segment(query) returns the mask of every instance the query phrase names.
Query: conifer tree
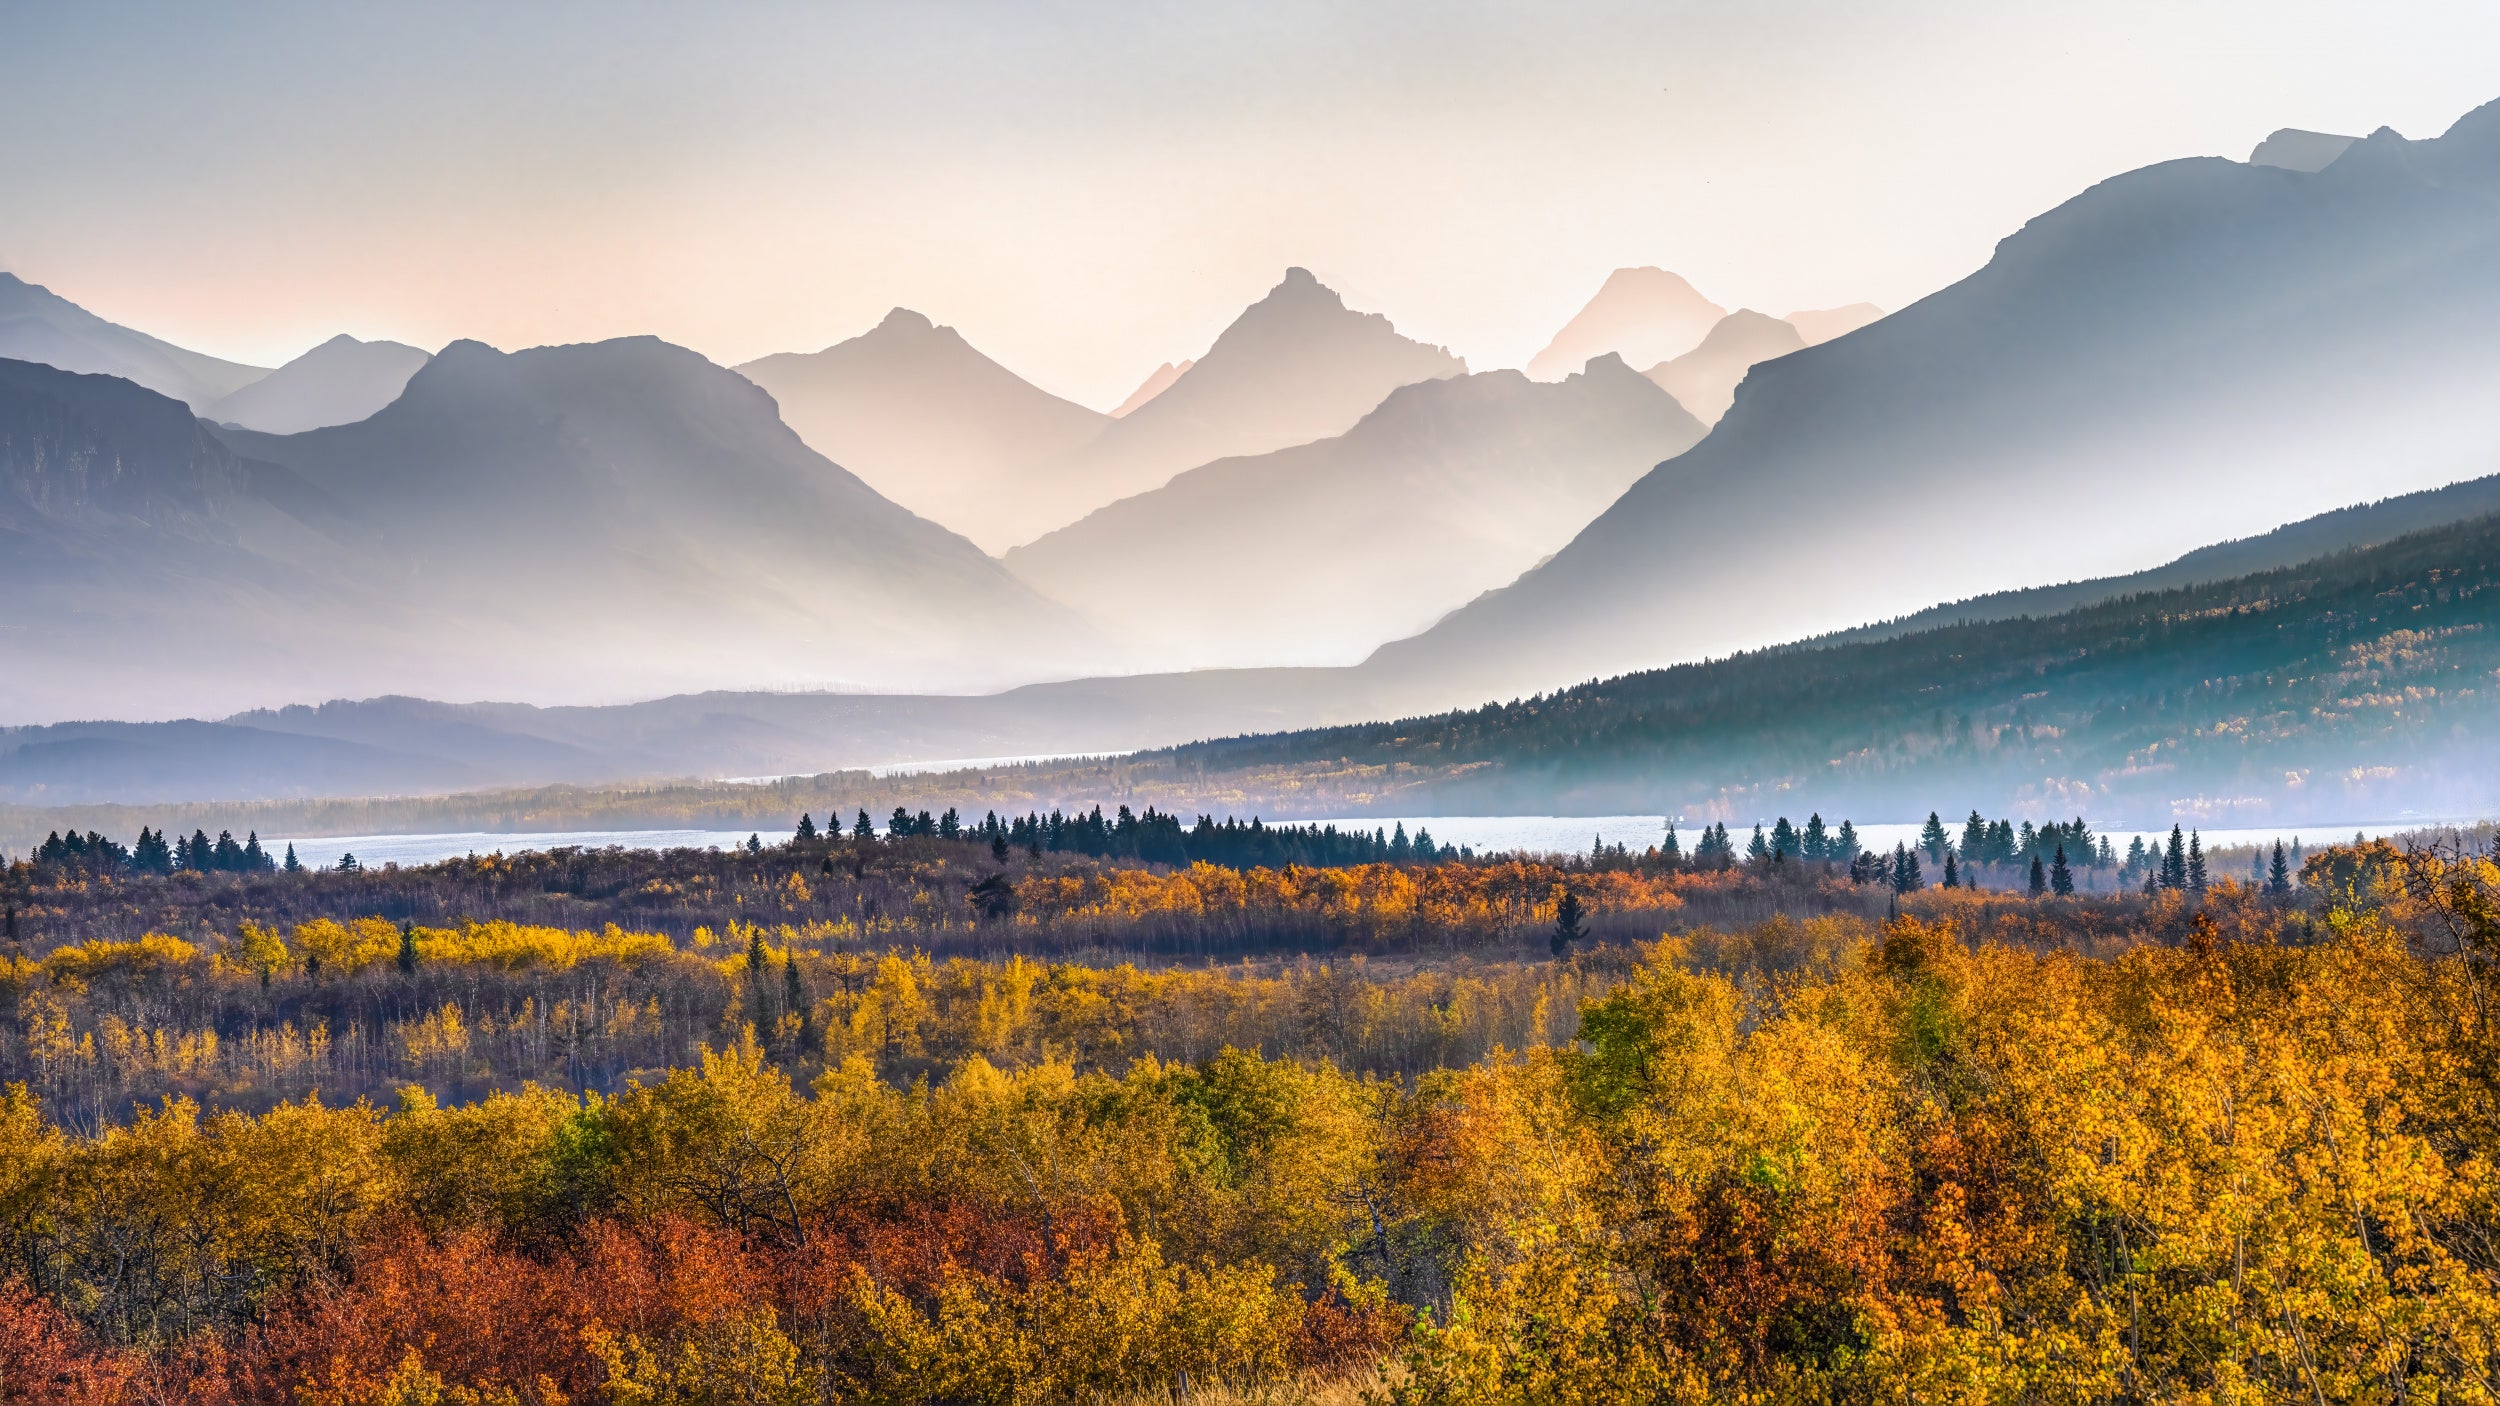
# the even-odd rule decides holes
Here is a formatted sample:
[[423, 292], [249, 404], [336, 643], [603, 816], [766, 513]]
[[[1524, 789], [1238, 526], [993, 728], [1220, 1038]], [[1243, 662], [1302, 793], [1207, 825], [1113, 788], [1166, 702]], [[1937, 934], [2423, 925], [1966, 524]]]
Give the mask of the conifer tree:
[[2121, 873], [2126, 882], [2134, 882], [2146, 869], [2149, 863], [2142, 835], [2132, 837]]
[[2293, 889], [2283, 843], [2278, 839], [2273, 845], [2270, 871], [2265, 886], [2266, 893], [2277, 898], [2288, 897]]
[[1919, 837], [1918, 848], [1924, 852], [1931, 863], [1940, 863], [1949, 843], [1948, 837], [1937, 812], [1932, 810]]
[[298, 857], [291, 841], [287, 847], [283, 865], [283, 871], [292, 874], [303, 872], [304, 867]]
[[2197, 834], [2190, 832], [2187, 861], [2187, 886], [2193, 894], [2201, 895], [2206, 891], [2208, 882], [2207, 868]]
[[2184, 890], [2188, 882], [2188, 862], [2183, 829], [2175, 823], [2162, 865], [2161, 886], [2172, 891]]
[[874, 832], [867, 810], [860, 808], [851, 833], [853, 839], [861, 841], [873, 838]]
[[1776, 859], [1799, 854], [1799, 845], [1795, 829], [1784, 815], [1777, 818], [1771, 836], [1771, 854]]
[[991, 836], [991, 850], [993, 861], [1003, 865], [1009, 860], [1009, 845], [1004, 829], [993, 832]]
[[1661, 856], [1670, 863], [1680, 862], [1682, 857], [1680, 843], [1674, 823], [1670, 820], [1666, 827], [1665, 837], [1661, 849]]
[[1893, 890], [1896, 895], [1914, 892], [1924, 885], [1916, 850], [1897, 844], [1892, 863], [1892, 878]]
[[1557, 903], [1555, 924], [1549, 944], [1552, 954], [1558, 959], [1567, 956], [1572, 946], [1586, 936], [1581, 903], [1569, 889], [1565, 889]]
[[817, 837], [817, 833], [811, 814], [804, 812], [794, 834], [794, 840], [799, 843], [813, 842]]
[[254, 830], [249, 832], [247, 841], [240, 856], [240, 867], [247, 872], [260, 872], [272, 867], [257, 838], [257, 834]]
[[2036, 852], [2031, 856], [2029, 871], [2029, 895], [2035, 899], [2043, 896], [2048, 890], [2047, 876], [2041, 859]]
[[1754, 826], [1752, 836], [1747, 850], [1748, 858], [1756, 860], [1768, 859], [1770, 851], [1761, 826], [1758, 822]]
[[1388, 857], [1392, 862], [1401, 863], [1409, 861], [1413, 856], [1412, 844], [1401, 820], [1396, 825], [1394, 833], [1388, 845]]
[[1961, 887], [1955, 852], [1949, 849], [1945, 854], [1944, 871], [1941, 886], [1948, 889], [1956, 889]]
[[1965, 864], [1985, 861], [1989, 850], [1990, 828], [1977, 809], [1973, 809], [1966, 820], [1960, 843], [1960, 853]]
[[783, 967], [783, 994], [785, 1010], [802, 1014], [803, 1022], [810, 1009], [796, 957], [796, 950], [794, 946], [786, 952]]
[[1830, 835], [1817, 811], [1811, 814], [1799, 837], [1801, 857], [1815, 862], [1829, 859]]
[[413, 976], [417, 969], [419, 958], [415, 940], [412, 921], [403, 921], [400, 927], [397, 966], [403, 976]]
[[1844, 818], [1835, 837], [1829, 857], [1837, 862], [1848, 863], [1854, 860], [1861, 851], [1862, 846], [1851, 821]]
[[2051, 892], [2059, 896], [2070, 896], [2076, 891], [2063, 844], [2055, 850], [2048, 877]]

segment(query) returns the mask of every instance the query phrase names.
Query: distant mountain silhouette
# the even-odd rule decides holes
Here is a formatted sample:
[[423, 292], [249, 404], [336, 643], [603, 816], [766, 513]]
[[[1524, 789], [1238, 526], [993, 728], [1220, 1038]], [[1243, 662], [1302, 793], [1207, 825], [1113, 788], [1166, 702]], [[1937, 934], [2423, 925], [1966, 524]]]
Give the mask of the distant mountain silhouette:
[[923, 315], [897, 307], [870, 332], [812, 354], [776, 354], [736, 368], [779, 401], [782, 418], [816, 451], [851, 471], [891, 500], [970, 538], [988, 552], [1003, 550], [1090, 505], [1066, 500], [1066, 489], [1040, 469], [1099, 436], [1109, 418], [1036, 388], [976, 350], [952, 327], [934, 325]]
[[212, 405], [203, 412], [204, 418], [249, 429], [284, 434], [361, 420], [393, 401], [430, 356], [418, 348], [390, 341], [365, 342], [341, 333]]
[[1185, 359], [1177, 364], [1166, 362], [1162, 364], [1141, 383], [1135, 391], [1110, 413], [1113, 418], [1124, 418], [1162, 392], [1196, 364], [1194, 359]]
[[1158, 487], [1182, 471], [1222, 458], [1263, 453], [1343, 433], [1399, 386], [1465, 373], [1465, 362], [1445, 350], [1401, 337], [1384, 316], [1354, 312], [1306, 270], [1293, 267], [1273, 290], [1241, 314], [1171, 386], [1112, 424], [1093, 442], [1045, 468], [1066, 506], [1054, 529], [1104, 504]]
[[1794, 324], [1743, 308], [1722, 319], [1693, 351], [1648, 369], [1645, 374], [1706, 425], [1715, 425], [1731, 404], [1737, 386], [1754, 365], [1804, 348], [1807, 343]]
[[684, 349], [639, 338], [506, 354], [473, 342], [456, 342], [417, 373], [399, 399], [364, 421], [286, 436], [205, 427], [178, 404], [128, 383], [12, 362], [0, 416], [0, 583], [12, 587], [16, 620], [0, 682], [0, 717], [80, 716], [138, 708], [196, 713], [313, 693], [425, 691], [546, 698], [650, 694], [732, 678], [783, 686], [982, 688], [1122, 662], [1066, 610], [1042, 600], [969, 542], [894, 505], [799, 442], [756, 386]]
[[265, 370], [209, 357], [107, 321], [39, 286], [0, 272], [0, 357], [44, 364], [75, 372], [117, 376], [201, 410], [269, 373]]
[[1795, 327], [1807, 346], [1818, 345], [1876, 321], [1885, 315], [1883, 309], [1872, 303], [1860, 302], [1834, 308], [1791, 312], [1783, 319]]
[[2253, 164], [2311, 173], [2321, 171], [2339, 157], [2359, 139], [2353, 137], [2289, 128], [2275, 131], [2253, 150], [2249, 160]]
[[1353, 663], [1381, 641], [1410, 634], [1553, 552], [1654, 464], [1691, 446], [1704, 427], [1610, 353], [1562, 383], [1539, 383], [1513, 370], [1454, 377], [1399, 388], [1344, 435], [1261, 455], [1225, 459], [1184, 472], [1157, 489], [1116, 502], [1005, 556], [1020, 577], [1127, 639], [1152, 642], [1154, 664], [1168, 667]]
[[[1649, 474], [1551, 561], [1371, 662], [1383, 681], [1459, 700], [1729, 652], [2008, 587], [2121, 572], [2344, 503], [2489, 473], [2500, 433], [2500, 103], [2465, 116], [2442, 138], [2412, 142], [2384, 128], [2315, 174], [2209, 158], [2169, 162], [2107, 180], [2009, 236], [1979, 273], [1854, 333], [1755, 367], [1709, 439]], [[1715, 583], [1707, 609], [1657, 609], [1698, 582]]]
[[1696, 347], [1727, 312], [1674, 273], [1648, 266], [1616, 269], [1592, 298], [1525, 367], [1529, 377], [1554, 381], [1573, 373], [1598, 356], [1614, 352], [1638, 370], [1678, 357]]

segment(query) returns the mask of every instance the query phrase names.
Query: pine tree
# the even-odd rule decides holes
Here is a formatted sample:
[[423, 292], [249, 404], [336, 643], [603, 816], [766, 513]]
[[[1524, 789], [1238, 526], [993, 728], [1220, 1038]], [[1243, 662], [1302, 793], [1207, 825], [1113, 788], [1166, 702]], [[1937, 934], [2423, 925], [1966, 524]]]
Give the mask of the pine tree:
[[1413, 857], [1411, 842], [1401, 820], [1396, 826], [1388, 847], [1388, 857], [1392, 862], [1401, 863], [1407, 862]]
[[1974, 809], [1967, 819], [1960, 844], [1960, 851], [1965, 864], [1983, 862], [1989, 850], [1990, 828], [1978, 810]]
[[247, 872], [262, 872], [272, 867], [257, 838], [257, 834], [254, 830], [249, 832], [247, 841], [240, 856], [240, 867]]
[[1582, 918], [1582, 906], [1575, 894], [1566, 888], [1558, 901], [1554, 929], [1548, 945], [1557, 959], [1567, 956], [1572, 946], [1586, 936]]
[[1771, 853], [1775, 860], [1799, 854], [1799, 845], [1796, 831], [1785, 815], [1776, 819], [1771, 835]]
[[2048, 889], [2047, 876], [2041, 860], [2035, 852], [2031, 857], [2029, 873], [2029, 893], [2031, 897], [2038, 898], [2044, 895]]
[[1682, 857], [1680, 843], [1675, 826], [1671, 820], [1666, 827], [1665, 837], [1661, 849], [1661, 856], [1670, 863], [1680, 862]]
[[304, 867], [298, 858], [293, 844], [290, 842], [287, 847], [283, 867], [284, 871], [290, 874], [301, 873]]
[[404, 920], [400, 928], [397, 965], [403, 976], [413, 976], [417, 970], [419, 959], [412, 922]]
[[1801, 857], [1813, 861], [1822, 861], [1829, 858], [1830, 836], [1818, 812], [1811, 814], [1800, 836]]
[[2187, 862], [2187, 886], [2192, 893], [2201, 895], [2206, 891], [2208, 882], [2207, 868], [2198, 837], [2192, 832], [2189, 839]]
[[1848, 863], [1854, 860], [1861, 851], [1862, 845], [1851, 821], [1844, 819], [1839, 828], [1829, 857], [1836, 862]]
[[769, 957], [760, 925], [750, 925], [749, 930], [750, 939], [747, 954], [747, 969], [750, 979], [760, 982]]
[[854, 840], [861, 841], [872, 839], [875, 833], [867, 811], [862, 808], [858, 810], [851, 834]]
[[2055, 851], [2048, 877], [2050, 891], [2059, 896], [2071, 896], [2076, 890], [2068, 864], [2065, 848], [2061, 843]]
[[799, 843], [813, 842], [817, 837], [817, 832], [811, 815], [804, 812], [794, 834], [794, 840]]
[[786, 1011], [802, 1013], [803, 1019], [810, 1008], [797, 961], [795, 946], [786, 952], [783, 967], [783, 997]]
[[2145, 872], [2150, 862], [2142, 837], [2138, 835], [2132, 838], [2121, 873], [2126, 882], [2134, 882], [2141, 873]]
[[2173, 891], [2184, 889], [2188, 881], [2188, 864], [2183, 829], [2174, 823], [2161, 871], [2161, 887]]
[[1009, 860], [1009, 845], [1004, 829], [993, 832], [991, 836], [991, 850], [993, 861], [1003, 865]]
[[2273, 845], [2271, 865], [2265, 887], [2267, 894], [2277, 898], [2288, 897], [2293, 889], [2283, 843], [2278, 839]]
[[1896, 895], [1914, 892], [1924, 885], [1916, 850], [1897, 844], [1892, 863], [1892, 880], [1893, 890]]
[[1761, 826], [1756, 822], [1747, 851], [1748, 857], [1755, 860], [1764, 860], [1768, 858], [1770, 851]]
[[1948, 850], [1945, 857], [1942, 887], [1949, 889], [1955, 889], [1961, 887], [1955, 852]]
[[749, 855], [760, 855], [763, 847], [760, 841], [760, 834], [751, 833], [750, 838], [745, 847]]

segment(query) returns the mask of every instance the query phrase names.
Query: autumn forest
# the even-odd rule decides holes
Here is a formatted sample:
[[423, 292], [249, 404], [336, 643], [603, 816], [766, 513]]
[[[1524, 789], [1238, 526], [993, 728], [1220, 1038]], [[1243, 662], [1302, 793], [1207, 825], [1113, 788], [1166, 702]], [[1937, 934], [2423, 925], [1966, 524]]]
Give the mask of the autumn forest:
[[[1785, 853], [1705, 864], [1643, 856], [1179, 867], [914, 835], [799, 838], [730, 855], [559, 852], [396, 870], [101, 876], [58, 863], [12, 870], [15, 940], [0, 967], [0, 1399], [52, 1402], [480, 1403], [1176, 1400], [1629, 1401], [2479, 1398], [2500, 1366], [2500, 1115], [2500, 864], [2470, 842], [2316, 849], [2288, 887], [2237, 877], [2101, 894], [1893, 884]], [[693, 886], [731, 915], [676, 936], [616, 905]]]

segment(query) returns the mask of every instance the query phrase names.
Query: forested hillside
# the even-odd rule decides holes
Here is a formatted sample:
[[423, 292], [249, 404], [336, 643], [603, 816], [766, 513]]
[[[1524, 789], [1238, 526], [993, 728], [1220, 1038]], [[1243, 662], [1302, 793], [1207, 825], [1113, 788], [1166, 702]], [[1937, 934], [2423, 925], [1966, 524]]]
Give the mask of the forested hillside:
[[1376, 769], [1408, 813], [1766, 813], [1793, 791], [1826, 811], [1915, 816], [1944, 795], [2022, 809], [2089, 812], [2103, 824], [2166, 823], [2175, 811], [2259, 823], [2394, 814], [2476, 814], [2500, 802], [2489, 776], [2500, 599], [2490, 588], [2500, 565], [2500, 518], [2484, 517], [2277, 571], [2088, 606], [2056, 615], [1950, 626], [1875, 642], [1777, 650], [1595, 682], [1543, 696], [1428, 718], [1198, 744], [1164, 753], [1180, 775], [1227, 774], [1245, 786], [1280, 785], [1294, 773]]

